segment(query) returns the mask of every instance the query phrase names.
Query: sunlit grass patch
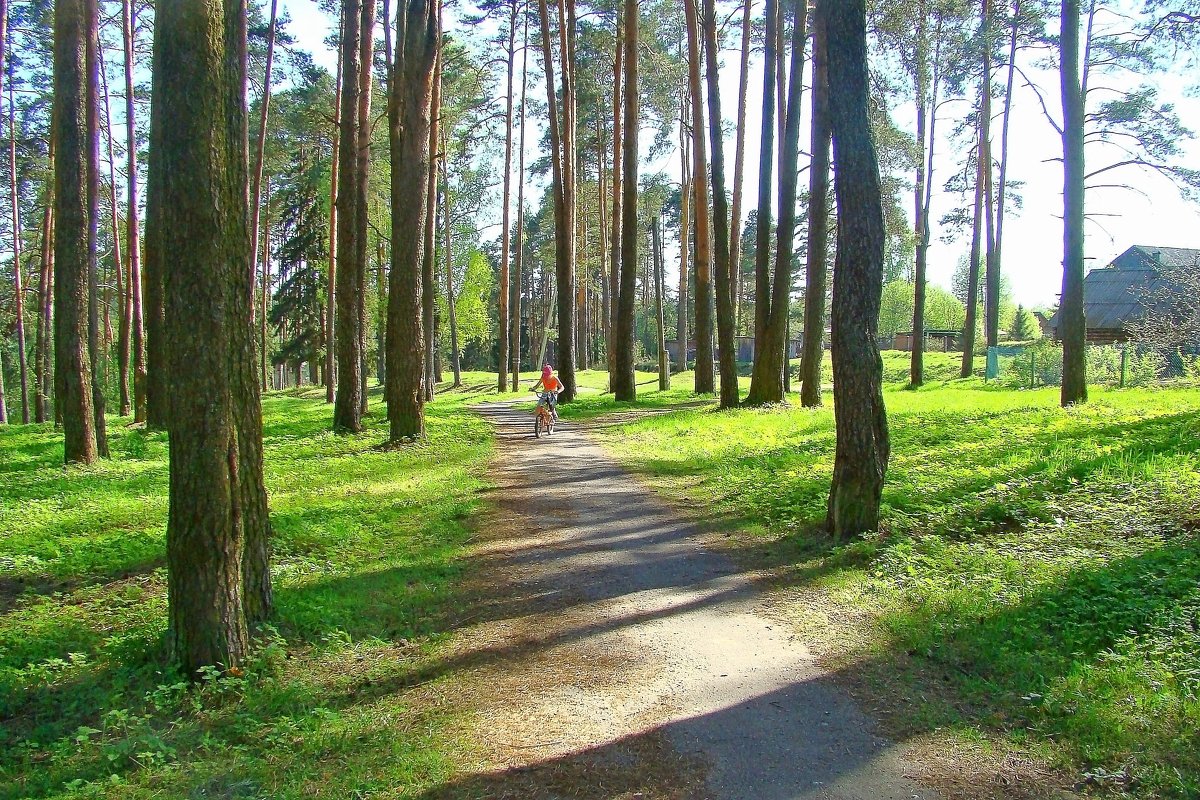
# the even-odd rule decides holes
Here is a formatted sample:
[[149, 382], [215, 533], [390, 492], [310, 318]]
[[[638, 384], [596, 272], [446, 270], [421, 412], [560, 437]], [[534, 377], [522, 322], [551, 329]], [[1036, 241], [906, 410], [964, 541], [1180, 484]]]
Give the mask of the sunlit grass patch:
[[[0, 433], [0, 566], [0, 798], [202, 796], [260, 797], [344, 796], [367, 787], [416, 793], [445, 779], [452, 766], [454, 712], [428, 696], [411, 697], [405, 677], [436, 658], [491, 447], [490, 425], [465, 409], [494, 394], [494, 375], [485, 384], [477, 377], [470, 389], [445, 390], [427, 410], [428, 442], [385, 450], [386, 418], [375, 391], [365, 433], [348, 437], [329, 432], [331, 410], [318, 391], [272, 393], [264, 399], [265, 474], [272, 512], [277, 631], [264, 639], [245, 676], [215, 679], [199, 694], [188, 694], [166, 664], [162, 644], [166, 618], [164, 555], [167, 478], [166, 435], [126, 429], [111, 420], [113, 458], [92, 467], [63, 469], [61, 435], [48, 426], [13, 427]], [[381, 684], [396, 687], [385, 693], [363, 688]]]
[[[1200, 793], [1200, 521], [1200, 396], [1185, 390], [1094, 391], [1091, 404], [1064, 411], [1057, 406], [1057, 390], [1001, 391], [972, 379], [906, 392], [895, 382], [886, 390], [892, 446], [881, 533], [858, 543], [833, 543], [818, 531], [824, 517], [834, 449], [832, 409], [787, 408], [714, 413], [713, 406], [684, 407], [677, 396], [662, 404], [677, 410], [639, 416], [599, 430], [607, 445], [622, 461], [682, 503], [755, 534], [747, 545], [776, 575], [785, 595], [824, 605], [796, 618], [826, 644], [831, 660], [874, 679], [878, 691], [928, 699], [900, 715], [908, 729], [952, 728], [967, 738], [983, 733], [1033, 750], [1067, 768], [1150, 796], [1193, 797]], [[1111, 776], [1135, 775], [1135, 788]]]

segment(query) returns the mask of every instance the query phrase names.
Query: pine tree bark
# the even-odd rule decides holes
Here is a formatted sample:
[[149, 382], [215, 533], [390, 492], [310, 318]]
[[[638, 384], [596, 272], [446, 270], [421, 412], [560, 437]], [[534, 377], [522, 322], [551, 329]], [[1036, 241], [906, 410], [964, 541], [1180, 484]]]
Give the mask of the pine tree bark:
[[361, 300], [359, 255], [365, 253], [358, 240], [359, 171], [357, 165], [360, 124], [361, 56], [362, 18], [365, 4], [362, 0], [343, 0], [342, 43], [342, 91], [340, 115], [339, 152], [340, 169], [336, 203], [337, 215], [337, 250], [339, 254], [336, 293], [337, 390], [334, 404], [333, 427], [336, 431], [355, 433], [362, 431], [362, 372], [363, 358], [359, 306]]
[[86, 29], [85, 56], [85, 86], [84, 111], [87, 155], [86, 164], [88, 293], [88, 347], [92, 370], [92, 382], [94, 425], [98, 456], [105, 458], [109, 457], [105, 415], [106, 411], [106, 377], [105, 360], [101, 359], [103, 347], [100, 310], [101, 306], [98, 255], [98, 236], [100, 221], [99, 149], [100, 133], [99, 107], [100, 85], [99, 13], [98, 0], [85, 0], [84, 12]]
[[360, 360], [358, 368], [359, 384], [359, 420], [368, 413], [368, 385], [367, 352], [368, 321], [366, 304], [369, 244], [369, 191], [370, 157], [373, 125], [371, 119], [376, 12], [377, 0], [362, 0], [359, 46], [359, 83], [356, 157], [353, 163], [357, 173], [354, 183], [355, 195], [355, 237], [354, 266], [357, 281], [356, 298], [358, 345]]
[[251, 610], [247, 605], [263, 598], [245, 584], [259, 535], [269, 528], [262, 477], [261, 424], [253, 331], [250, 325], [251, 286], [247, 184], [247, 120], [245, 108], [245, 7], [240, 0], [210, 0], [198, 8], [175, 3], [160, 4], [156, 21], [155, 104], [186, 96], [190, 102], [160, 116], [159, 154], [150, 160], [152, 173], [170, 164], [170, 169], [153, 177], [162, 190], [162, 244], [172, 255], [172, 269], [164, 276], [170, 378], [170, 501], [167, 532], [169, 628], [175, 654], [185, 673], [194, 677], [201, 667], [233, 668], [244, 658], [249, 626], [268, 609]]
[[257, 266], [261, 210], [261, 191], [264, 167], [265, 141], [270, 106], [278, 0], [271, 0], [264, 75], [263, 92], [260, 103], [258, 134], [255, 144], [255, 154], [252, 171], [252, 179], [250, 217], [250, 257], [252, 300], [253, 309], [253, 288], [257, 280], [258, 271]]
[[622, 185], [623, 173], [623, 93], [625, 47], [624, 42], [625, 31], [621, 6], [616, 9], [617, 18], [615, 39], [613, 109], [613, 129], [612, 204], [609, 262], [610, 266], [609, 276], [610, 314], [609, 320], [610, 338], [607, 359], [610, 391], [615, 390], [614, 379], [617, 372], [617, 349], [619, 345], [617, 338], [621, 285], [620, 281], [622, 237], [621, 232], [623, 217], [621, 206], [623, 193]]
[[855, 536], [876, 528], [889, 455], [888, 427], [882, 391], [882, 361], [875, 342], [883, 279], [884, 230], [879, 166], [869, 120], [869, 80], [866, 46], [865, 0], [846, 0], [836, 4], [821, 3], [818, 8], [826, 26], [836, 196], [838, 212], [838, 244], [835, 264], [831, 337], [835, 392], [836, 452], [826, 527], [836, 536]]
[[730, 243], [731, 286], [734, 298], [734, 310], [735, 322], [741, 318], [741, 304], [742, 212], [744, 183], [748, 94], [749, 60], [752, 41], [752, 13], [753, 3], [748, 0], [744, 5], [743, 14], [739, 80], [734, 177], [731, 218]]
[[454, 388], [462, 386], [461, 373], [461, 356], [458, 333], [456, 307], [456, 294], [454, 286], [452, 236], [452, 204], [448, 166], [448, 152], [446, 126], [441, 129], [443, 158], [442, 163], [442, 178], [443, 244], [445, 262], [446, 304], [450, 329], [451, 347], [451, 363]]
[[[972, 375], [974, 368], [974, 353], [976, 338], [979, 286], [981, 269], [980, 263], [983, 207], [985, 201], [984, 172], [984, 159], [976, 155], [976, 179], [974, 203], [972, 219], [972, 232], [969, 255], [967, 300], [962, 342], [963, 349], [960, 372], [960, 377], [967, 378]], [[978, 153], [985, 152], [984, 130], [981, 124], [978, 128]], [[981, 85], [981, 92], [986, 90], [986, 80]]]
[[512, 388], [514, 392], [519, 391], [519, 384], [521, 360], [521, 319], [524, 254], [524, 205], [526, 122], [526, 107], [528, 52], [528, 15], [525, 13], [523, 27], [521, 110], [518, 180], [516, 252], [514, 265], [513, 296], [511, 319], [511, 358]]
[[[22, 424], [30, 424], [29, 375], [26, 343], [24, 301], [24, 291], [21, 260], [22, 256], [20, 206], [20, 186], [16, 163], [16, 132], [12, 66], [10, 61], [8, 73], [9, 135], [9, 158], [11, 213], [13, 232], [14, 323], [14, 329], [17, 348], [21, 396]], [[7, 13], [5, 8], [0, 13], [5, 19], [0, 28], [0, 36], [7, 36]], [[0, 49], [0, 64], [4, 54]]]
[[1086, 364], [1086, 323], [1084, 307], [1084, 199], [1085, 165], [1084, 149], [1085, 91], [1080, 72], [1080, 0], [1063, 0], [1061, 14], [1060, 58], [1061, 86], [1063, 109], [1064, 193], [1064, 247], [1062, 292], [1059, 313], [1061, 338], [1063, 342], [1063, 374], [1061, 392], [1061, 405], [1066, 407], [1087, 401]]
[[556, 280], [557, 290], [557, 366], [559, 378], [564, 386], [559, 400], [569, 402], [575, 395], [574, 305], [575, 301], [575, 206], [573, 156], [574, 127], [572, 66], [567, 45], [574, 22], [574, 0], [560, 1], [559, 30], [562, 82], [561, 99], [555, 96], [555, 78], [549, 12], [546, 0], [539, 0], [538, 7], [541, 26], [543, 60], [548, 106], [548, 125], [551, 139], [552, 189], [554, 199]]
[[623, 82], [624, 110], [622, 137], [622, 173], [620, 287], [615, 335], [615, 371], [610, 380], [615, 399], [628, 402], [636, 399], [636, 384], [634, 364], [635, 305], [638, 258], [638, 189], [637, 182], [639, 123], [638, 117], [639, 101], [639, 8], [637, 0], [625, 0], [623, 4], [624, 16], [624, 78]]
[[431, 97], [431, 117], [428, 148], [430, 164], [426, 188], [426, 207], [428, 211], [424, 216], [424, 230], [425, 244], [422, 256], [422, 321], [425, 346], [425, 376], [424, 389], [426, 402], [432, 400], [437, 382], [440, 377], [440, 367], [438, 360], [436, 318], [436, 267], [435, 262], [437, 175], [438, 150], [441, 107], [442, 44], [439, 32]]
[[809, 176], [808, 234], [802, 356], [800, 370], [802, 407], [819, 407], [822, 403], [822, 364], [824, 353], [825, 304], [827, 295], [829, 214], [830, 133], [827, 40], [824, 24], [825, 16], [817, 12], [813, 20], [813, 76], [811, 135], [811, 158]]
[[754, 291], [755, 305], [754, 360], [756, 364], [763, 356], [765, 329], [770, 309], [770, 240], [772, 224], [772, 177], [774, 161], [775, 115], [775, 70], [770, 67], [776, 63], [777, 28], [779, 19], [778, 0], [766, 0], [764, 15], [765, 19], [764, 59], [759, 164], [758, 201], [756, 223], [755, 280]]
[[166, 429], [170, 418], [169, 403], [169, 385], [164, 308], [164, 283], [166, 268], [166, 254], [163, 248], [163, 217], [161, 180], [165, 173], [164, 167], [159, 161], [162, 155], [161, 136], [164, 123], [163, 103], [152, 102], [163, 92], [159, 84], [161, 72], [159, 65], [164, 57], [161, 40], [156, 35], [152, 45], [151, 104], [146, 190], [146, 230], [144, 254], [145, 277], [144, 282], [146, 353], [146, 423], [149, 428]]
[[700, 45], [697, 0], [683, 0], [688, 40], [688, 83], [691, 100], [692, 178], [695, 196], [694, 221], [695, 258], [696, 359], [694, 385], [696, 393], [711, 393], [715, 391], [713, 340], [713, 253], [710, 228], [710, 207], [704, 102], [700, 76], [702, 54]]
[[59, 0], [54, 14], [54, 76], [53, 109], [57, 147], [54, 160], [56, 233], [55, 240], [55, 393], [62, 410], [66, 463], [91, 464], [99, 457], [95, 425], [92, 367], [88, 344], [89, 208], [87, 185], [88, 163], [91, 156], [87, 133], [87, 0]]
[[802, 102], [804, 54], [807, 32], [807, 0], [795, 0], [793, 10], [793, 28], [790, 76], [785, 108], [780, 108], [781, 116], [785, 117], [783, 138], [781, 144], [779, 190], [779, 220], [776, 231], [776, 258], [767, 313], [763, 321], [761, 340], [756, 340], [756, 355], [750, 390], [747, 402], [753, 405], [785, 402], [784, 372], [789, 368], [787, 336], [792, 276], [791, 267], [794, 245], [798, 175], [800, 108]]
[[502, 205], [501, 259], [498, 298], [498, 391], [507, 392], [509, 360], [509, 300], [511, 292], [510, 279], [510, 245], [511, 171], [512, 167], [514, 86], [516, 26], [518, 11], [518, 0], [510, 0], [510, 20], [508, 38], [505, 125], [505, 148]]
[[[143, 312], [141, 239], [139, 219], [138, 150], [137, 146], [126, 146], [127, 247], [127, 273], [130, 290], [130, 320], [133, 375], [133, 410], [135, 422], [145, 422], [147, 415], [147, 369]], [[135, 108], [134, 70], [134, 54], [136, 19], [131, 0], [122, 0], [122, 19], [125, 89], [126, 142], [137, 142], [137, 126]]]
[[[339, 41], [337, 70], [335, 80], [335, 91], [331, 157], [329, 238], [329, 249], [327, 287], [325, 342], [326, 347], [325, 372], [326, 403], [333, 404], [336, 398], [337, 350], [336, 330], [337, 324], [337, 275], [338, 253], [337, 245], [338, 217], [336, 200], [339, 180], [340, 162], [342, 75], [341, 60], [344, 49]], [[339, 37], [344, 34], [344, 9], [339, 22]], [[266, 381], [264, 372], [264, 390]]]
[[388, 107], [391, 172], [392, 262], [389, 278], [386, 373], [390, 438], [393, 444], [423, 438], [426, 373], [423, 311], [424, 273], [427, 221], [437, 210], [428, 203], [428, 188], [434, 159], [435, 71], [441, 37], [438, 4], [433, 0], [406, 0], [398, 10], [396, 79], [390, 83], [392, 95]]
[[725, 409], [737, 407], [740, 401], [736, 359], [734, 298], [732, 278], [734, 269], [731, 254], [729, 211], [725, 179], [724, 142], [722, 129], [723, 119], [720, 97], [717, 28], [715, 0], [704, 0], [702, 26], [704, 30], [709, 119], [709, 134], [712, 154], [711, 167], [713, 198], [713, 211], [716, 321], [720, 368], [720, 408]]

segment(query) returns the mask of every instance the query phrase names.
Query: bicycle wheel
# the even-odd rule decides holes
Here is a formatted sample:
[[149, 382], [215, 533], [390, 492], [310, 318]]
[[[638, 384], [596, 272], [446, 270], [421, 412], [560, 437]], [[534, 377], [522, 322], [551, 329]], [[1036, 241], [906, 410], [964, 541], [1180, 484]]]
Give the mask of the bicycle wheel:
[[535, 412], [534, 419], [534, 432], [535, 438], [540, 438], [541, 432], [542, 418], [541, 414]]

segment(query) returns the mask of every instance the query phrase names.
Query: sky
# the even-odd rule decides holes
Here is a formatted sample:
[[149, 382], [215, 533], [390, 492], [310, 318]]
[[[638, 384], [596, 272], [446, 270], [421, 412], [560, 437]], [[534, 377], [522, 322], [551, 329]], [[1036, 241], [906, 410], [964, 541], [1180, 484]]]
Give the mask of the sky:
[[[1022, 208], [1005, 216], [1002, 268], [1017, 302], [1033, 308], [1056, 305], [1062, 282], [1062, 141], [1045, 116], [1036, 95], [1018, 77], [1011, 118], [1009, 177], [1021, 183]], [[1200, 248], [1200, 209], [1182, 199], [1176, 187], [1164, 177], [1133, 166], [1109, 174], [1110, 182], [1127, 184], [1130, 188], [1090, 189], [1086, 197], [1087, 223], [1085, 250], [1088, 268], [1103, 267], [1132, 244]], [[940, 189], [956, 161], [955, 144], [940, 136], [934, 148], [948, 156], [936, 170], [931, 212], [932, 238], [929, 254], [929, 282], [950, 289], [954, 270], [969, 248], [967, 237], [945, 244], [937, 220], [962, 200]], [[288, 30], [317, 62], [331, 71], [336, 68], [336, 55], [322, 42], [336, 21], [319, 11], [315, 0], [281, 0], [281, 7], [292, 19]], [[1190, 85], [1177, 72], [1145, 79], [1135, 75], [1118, 76], [1116, 84], [1131, 87], [1148, 79], [1160, 89], [1161, 99], [1174, 102], [1185, 125], [1200, 128], [1200, 99], [1190, 96]], [[756, 197], [762, 70], [761, 57], [752, 60], [749, 81], [745, 198]], [[738, 90], [738, 51], [723, 50], [721, 78], [722, 106], [728, 119], [736, 110]], [[1056, 74], [1029, 67], [1026, 74], [1041, 86], [1050, 114], [1062, 118]], [[679, 180], [679, 155], [675, 153], [643, 161], [642, 174], [664, 173]], [[1123, 154], [1110, 148], [1088, 145], [1088, 170], [1122, 159]], [[911, 133], [916, 125], [912, 103], [900, 102], [889, 111], [898, 125]], [[946, 131], [968, 108], [965, 102], [947, 108], [941, 130]], [[1188, 141], [1181, 164], [1197, 164], [1200, 146]], [[995, 103], [996, 122], [993, 126], [993, 149], [998, 155], [1000, 103]], [[734, 141], [731, 135], [726, 142], [729, 181], [732, 177]], [[527, 159], [532, 159], [539, 137], [530, 133]], [[540, 68], [540, 53], [530, 53], [530, 73]], [[448, 8], [446, 28], [452, 34], [459, 26]], [[802, 149], [807, 145], [808, 115], [802, 121]], [[545, 96], [531, 84], [529, 97]], [[901, 199], [905, 208], [912, 206], [911, 194]], [[526, 196], [536, 197], [538, 192], [527, 185]], [[1006, 74], [998, 72], [995, 80], [1002, 81]]]

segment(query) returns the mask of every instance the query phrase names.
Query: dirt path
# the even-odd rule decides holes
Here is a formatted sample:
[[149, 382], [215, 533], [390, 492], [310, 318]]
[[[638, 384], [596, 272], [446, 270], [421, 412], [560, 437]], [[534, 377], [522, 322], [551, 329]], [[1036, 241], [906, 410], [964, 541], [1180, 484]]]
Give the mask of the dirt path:
[[477, 556], [488, 565], [493, 596], [463, 640], [463, 650], [489, 655], [478, 673], [478, 729], [486, 754], [475, 775], [450, 787], [450, 796], [494, 797], [685, 798], [792, 800], [796, 798], [927, 799], [938, 795], [916, 783], [899, 747], [877, 736], [872, 723], [819, 667], [805, 645], [762, 612], [758, 591], [727, 556], [705, 549], [703, 535], [615, 464], [580, 428], [564, 423], [549, 439], [532, 440], [529, 414], [492, 404], [480, 410], [496, 426], [500, 445], [488, 530], [505, 532], [485, 539]]

